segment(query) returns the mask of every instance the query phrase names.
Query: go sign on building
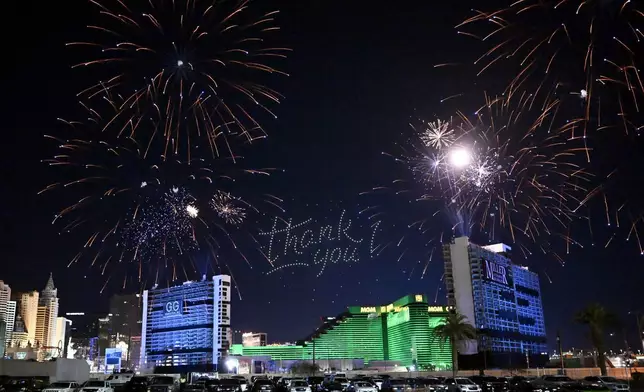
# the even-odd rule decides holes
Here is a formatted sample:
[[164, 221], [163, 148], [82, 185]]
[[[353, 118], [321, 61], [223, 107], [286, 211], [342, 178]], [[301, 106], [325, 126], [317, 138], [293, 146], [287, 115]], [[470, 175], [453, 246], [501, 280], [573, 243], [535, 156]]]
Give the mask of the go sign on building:
[[176, 300], [175, 301], [171, 301], [166, 303], [164, 309], [166, 314], [178, 314], [182, 313], [182, 301]]

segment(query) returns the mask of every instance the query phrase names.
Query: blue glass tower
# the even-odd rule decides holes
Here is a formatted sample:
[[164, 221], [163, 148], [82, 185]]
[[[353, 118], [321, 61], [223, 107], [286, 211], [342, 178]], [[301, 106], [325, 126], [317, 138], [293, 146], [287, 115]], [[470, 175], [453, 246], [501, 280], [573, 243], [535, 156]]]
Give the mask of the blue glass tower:
[[141, 367], [166, 372], [215, 371], [220, 358], [226, 355], [231, 344], [230, 315], [230, 277], [226, 275], [218, 275], [209, 280], [204, 279], [200, 282], [187, 282], [181, 285], [162, 289], [154, 288], [143, 292], [143, 303], [141, 349]]
[[530, 354], [538, 354], [546, 352], [546, 334], [538, 275], [525, 267], [513, 264], [509, 258], [510, 248], [503, 244], [481, 246], [471, 243], [467, 237], [458, 237], [450, 244], [446, 244], [443, 249], [445, 264], [445, 278], [449, 304], [455, 307], [480, 332], [478, 341], [472, 342], [461, 352], [465, 354], [473, 354], [478, 351], [507, 352]]

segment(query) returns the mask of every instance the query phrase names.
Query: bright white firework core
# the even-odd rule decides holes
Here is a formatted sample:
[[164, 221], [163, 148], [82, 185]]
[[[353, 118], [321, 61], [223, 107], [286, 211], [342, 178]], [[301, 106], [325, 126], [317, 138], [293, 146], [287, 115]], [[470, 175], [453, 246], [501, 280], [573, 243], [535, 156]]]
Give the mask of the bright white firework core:
[[177, 66], [181, 67], [182, 65], [183, 67], [184, 62], [182, 60], [178, 60], [177, 62]]
[[196, 218], [198, 215], [199, 210], [196, 207], [192, 205], [189, 205], [185, 207], [188, 214], [191, 218]]
[[458, 148], [453, 150], [449, 154], [449, 160], [450, 164], [456, 168], [463, 168], [469, 165], [471, 161], [471, 154], [467, 149], [463, 148]]

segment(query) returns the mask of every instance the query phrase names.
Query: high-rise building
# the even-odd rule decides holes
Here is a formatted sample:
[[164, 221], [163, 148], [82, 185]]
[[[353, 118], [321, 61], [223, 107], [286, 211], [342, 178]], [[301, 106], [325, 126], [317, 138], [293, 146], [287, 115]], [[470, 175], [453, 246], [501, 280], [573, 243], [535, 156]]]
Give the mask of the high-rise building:
[[182, 285], [162, 289], [154, 288], [143, 292], [143, 324], [141, 342], [141, 367], [163, 369], [168, 372], [189, 371], [208, 371], [216, 369], [221, 358], [226, 356], [231, 345], [232, 335], [230, 327], [230, 315], [231, 278], [227, 275], [218, 275], [209, 280], [205, 278], [199, 282], [186, 282]]
[[36, 290], [31, 292], [21, 293], [18, 298], [18, 305], [19, 313], [24, 323], [25, 331], [27, 334], [27, 339], [30, 344], [35, 345], [36, 329], [38, 310], [39, 298], [39, 294]]
[[10, 300], [6, 302], [5, 319], [6, 325], [5, 342], [10, 342], [12, 338], [11, 336], [13, 332], [15, 323], [16, 313], [16, 308], [17, 304], [16, 301]]
[[115, 295], [110, 298], [110, 310], [112, 327], [111, 328], [112, 333], [119, 334], [123, 336], [141, 336], [141, 317], [142, 313], [141, 304], [141, 294], [130, 294], [128, 295]]
[[9, 337], [13, 328], [14, 327], [9, 325], [9, 310], [7, 306], [11, 298], [11, 291], [10, 286], [6, 284], [0, 280], [0, 317], [4, 322], [4, 330], [2, 333], [2, 344], [3, 348], [5, 347], [7, 342], [9, 341]]
[[248, 332], [242, 334], [242, 342], [243, 346], [247, 347], [266, 346], [267, 344], [267, 333], [258, 333]]
[[65, 349], [67, 346], [69, 334], [69, 328], [73, 322], [65, 317], [57, 317], [56, 322], [56, 335], [54, 341], [53, 339], [54, 346], [61, 348], [63, 352], [60, 352], [59, 355], [63, 356]]
[[336, 317], [327, 317], [321, 326], [308, 337], [296, 345], [286, 345], [248, 346], [238, 345], [233, 346], [233, 354], [253, 357], [262, 362], [269, 356], [272, 362], [281, 360], [283, 367], [289, 367], [284, 361], [314, 361], [324, 368], [345, 368], [342, 364], [346, 361], [360, 360], [366, 363], [378, 364], [386, 360], [385, 367], [390, 361], [408, 367], [445, 369], [451, 365], [451, 344], [441, 344], [441, 340], [434, 334], [434, 328], [442, 323], [450, 310], [449, 307], [429, 305], [425, 295], [417, 294], [403, 297], [389, 304], [374, 306], [349, 306], [346, 311]]
[[443, 246], [443, 254], [445, 262], [445, 279], [449, 304], [456, 307], [457, 311], [466, 317], [468, 322], [481, 332], [478, 341], [472, 342], [461, 347], [461, 354], [472, 354], [478, 351], [489, 351], [493, 353], [504, 353], [511, 352], [529, 354], [540, 354], [546, 351], [546, 336], [538, 275], [525, 267], [512, 264], [509, 255], [511, 250], [509, 246], [502, 244], [482, 246], [471, 243], [468, 237], [460, 237]]
[[[51, 273], [44, 289], [40, 294], [38, 308], [38, 315], [37, 320], [45, 324], [36, 326], [37, 334], [37, 340], [40, 342], [41, 346], [58, 347], [58, 341], [56, 341], [57, 333], [56, 331], [59, 303], [57, 296], [57, 290], [54, 284], [52, 275]], [[42, 335], [38, 335], [38, 331], [42, 331]]]

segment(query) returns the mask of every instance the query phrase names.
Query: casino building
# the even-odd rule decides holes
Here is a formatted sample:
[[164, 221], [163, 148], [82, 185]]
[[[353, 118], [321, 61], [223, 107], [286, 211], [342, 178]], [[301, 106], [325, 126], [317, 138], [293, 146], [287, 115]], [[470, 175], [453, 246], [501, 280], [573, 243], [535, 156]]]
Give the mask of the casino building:
[[[274, 371], [278, 368], [287, 369], [289, 362], [300, 361], [314, 361], [323, 368], [349, 369], [376, 366], [383, 362], [409, 368], [421, 369], [431, 366], [440, 369], [445, 369], [451, 366], [451, 347], [449, 343], [443, 344], [434, 335], [433, 328], [441, 323], [449, 311], [449, 307], [428, 305], [426, 295], [409, 295], [389, 304], [374, 306], [349, 306], [346, 311], [335, 317], [327, 317], [318, 329], [296, 345], [273, 345], [252, 347], [235, 344], [230, 352], [236, 355], [254, 358], [254, 361], [264, 361], [265, 371]], [[256, 363], [252, 368], [257, 369]]]
[[540, 354], [546, 352], [546, 335], [538, 274], [525, 267], [513, 264], [509, 257], [510, 247], [503, 244], [481, 246], [471, 243], [468, 237], [460, 237], [443, 246], [443, 254], [445, 262], [445, 279], [449, 305], [453, 306], [480, 332], [478, 342], [470, 342], [460, 349], [462, 354], [473, 354], [479, 351], [486, 351], [494, 353], [507, 353]]
[[189, 281], [177, 286], [162, 289], [154, 288], [143, 292], [141, 351], [141, 367], [169, 373], [208, 371], [217, 370], [217, 365], [227, 354], [232, 342], [232, 332], [230, 328], [230, 312], [231, 278], [227, 275], [218, 275], [209, 280], [205, 277], [199, 282]]

